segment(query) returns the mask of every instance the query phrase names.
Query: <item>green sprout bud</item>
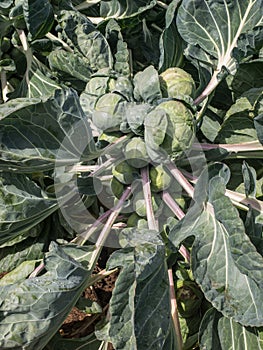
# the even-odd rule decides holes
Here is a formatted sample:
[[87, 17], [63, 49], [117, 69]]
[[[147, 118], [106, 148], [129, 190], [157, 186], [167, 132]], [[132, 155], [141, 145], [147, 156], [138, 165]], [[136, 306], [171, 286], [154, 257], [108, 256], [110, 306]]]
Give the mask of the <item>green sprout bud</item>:
[[122, 195], [124, 191], [124, 185], [118, 181], [114, 176], [111, 181], [111, 188], [112, 192], [114, 195], [115, 196], [119, 199]]
[[113, 167], [112, 172], [112, 173], [118, 180], [120, 182], [127, 185], [132, 183], [135, 179], [139, 177], [139, 173], [137, 169], [136, 169], [130, 165], [125, 161], [122, 162]]
[[192, 97], [193, 97], [195, 90], [195, 83], [191, 75], [183, 70], [183, 69], [176, 67], [174, 68], [169, 68], [160, 75], [160, 82], [164, 97], [168, 97], [175, 98], [181, 95], [188, 95]]
[[167, 151], [167, 153], [171, 155], [173, 159], [179, 158], [185, 150], [191, 147], [195, 134], [195, 129], [194, 118], [192, 113], [190, 109], [185, 106], [183, 102], [172, 100], [163, 102], [156, 107], [157, 110], [161, 109], [165, 111], [168, 118], [168, 125], [166, 130], [166, 134], [163, 142], [160, 146]]
[[146, 150], [146, 146], [144, 141], [139, 137], [133, 137], [126, 145], [124, 152], [127, 163], [132, 166], [136, 168], [141, 168], [147, 165], [148, 163], [149, 158]]
[[170, 186], [172, 178], [171, 177], [165, 170], [163, 166], [161, 165], [157, 165], [156, 167], [152, 167], [150, 171], [151, 189], [155, 192], [157, 192], [162, 191], [166, 189]]
[[122, 121], [122, 114], [119, 110], [120, 106], [125, 101], [123, 97], [118, 94], [112, 93], [108, 93], [101, 96], [97, 101], [95, 106], [95, 110], [92, 117], [93, 122], [99, 129], [106, 130], [118, 130], [120, 125]]
[[134, 214], [130, 215], [127, 221], [127, 226], [130, 227], [147, 228], [148, 228], [148, 225], [147, 220], [146, 220], [141, 217], [136, 213], [132, 213]]

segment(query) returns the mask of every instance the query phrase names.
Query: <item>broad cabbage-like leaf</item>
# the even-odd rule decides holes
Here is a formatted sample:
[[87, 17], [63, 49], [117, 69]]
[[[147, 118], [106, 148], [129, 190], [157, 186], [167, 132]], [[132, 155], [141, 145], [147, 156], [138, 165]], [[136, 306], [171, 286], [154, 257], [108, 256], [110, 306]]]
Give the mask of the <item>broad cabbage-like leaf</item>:
[[231, 87], [235, 95], [235, 96], [240, 97], [243, 93], [252, 88], [258, 88], [262, 87], [263, 73], [263, 61], [261, 60], [255, 60], [253, 61], [241, 64], [238, 69], [236, 74], [235, 75], [231, 84]]
[[165, 27], [160, 37], [160, 43], [159, 41], [160, 50], [159, 71], [164, 71], [171, 67], [180, 67], [183, 62], [183, 50], [181, 38], [180, 38], [175, 21], [175, 13], [181, 0], [173, 0], [168, 6], [167, 10], [165, 14]]
[[[0, 164], [0, 168], [16, 170], [26, 172], [41, 171], [54, 168], [56, 162], [60, 165], [77, 162], [81, 156], [89, 158], [94, 158], [95, 147], [90, 126], [80, 105], [78, 96], [75, 91], [69, 89], [63, 90], [55, 90], [54, 95], [48, 98], [40, 99], [19, 98], [10, 101], [0, 106], [0, 132], [1, 144], [0, 151], [1, 157]], [[83, 155], [83, 145], [87, 147]], [[61, 145], [64, 139], [69, 140], [62, 145]]]
[[42, 63], [33, 56], [31, 64], [28, 71], [28, 77], [24, 76], [24, 77], [19, 86], [16, 90], [9, 95], [10, 99], [25, 97], [34, 98], [41, 98], [48, 97], [54, 94], [55, 90], [62, 88], [56, 81], [51, 78], [52, 74], [50, 70]]
[[89, 61], [84, 57], [77, 53], [69, 52], [64, 50], [58, 49], [51, 52], [48, 57], [50, 66], [52, 70], [57, 71], [59, 76], [62, 81], [66, 81], [71, 83], [72, 87], [78, 90], [83, 90], [85, 83], [87, 83], [91, 77], [92, 71], [89, 67]]
[[91, 272], [86, 269], [79, 263], [64, 252], [62, 249], [53, 242], [50, 247], [50, 252], [46, 254], [45, 261], [45, 268], [47, 272], [41, 276], [1, 287], [0, 300], [0, 346], [2, 350], [7, 349], [42, 350], [47, 343], [58, 330], [65, 318], [80, 296], [88, 281]]
[[[235, 73], [238, 59], [234, 54], [237, 49], [240, 36], [258, 26], [262, 26], [262, 8], [263, 4], [262, 0], [228, 0], [218, 1], [210, 0], [206, 1], [200, 0], [183, 0], [178, 12], [177, 21], [178, 30], [183, 39], [190, 45], [198, 48], [205, 52], [202, 59], [202, 63], [214, 68], [214, 73], [209, 85], [203, 93], [204, 97], [208, 95], [216, 86], [218, 83], [228, 72]], [[196, 51], [197, 54], [191, 54], [194, 59], [200, 60], [200, 54]], [[203, 99], [198, 99], [197, 104]]]
[[47, 194], [34, 182], [30, 178], [23, 174], [0, 172], [0, 210], [1, 214], [0, 219], [0, 245], [14, 238], [20, 234], [26, 232], [31, 228], [35, 226], [58, 208], [57, 201], [53, 198], [48, 198]]
[[134, 95], [136, 100], [139, 101], [143, 101], [147, 103], [152, 104], [156, 103], [157, 100], [162, 98], [159, 77], [158, 73], [153, 66], [150, 66], [141, 72], [139, 72], [135, 75], [134, 80]]
[[57, 19], [60, 27], [62, 39], [66, 41], [72, 48], [74, 52], [76, 52], [85, 57], [88, 63], [90, 69], [94, 72], [102, 68], [108, 67], [112, 67], [113, 62], [112, 57], [111, 51], [108, 43], [104, 36], [101, 33], [93, 24], [88, 18], [77, 11], [61, 10], [58, 15]]
[[263, 274], [262, 269], [263, 259], [249, 239], [245, 232], [243, 223], [228, 197], [224, 195], [227, 177], [222, 166], [221, 173], [224, 177], [215, 174], [209, 181], [206, 172], [201, 176], [195, 194], [195, 198], [198, 203], [191, 208], [183, 219], [171, 229], [169, 239], [176, 246], [187, 237], [194, 235], [195, 239], [192, 250], [192, 268], [195, 279], [202, 289], [207, 299], [224, 315], [246, 326], [263, 326], [263, 309], [260, 301], [263, 296], [262, 288]]
[[170, 311], [170, 300], [167, 267], [165, 259], [165, 247], [155, 231], [150, 231], [146, 229], [137, 230], [132, 228], [123, 230], [120, 242], [123, 248], [112, 255], [108, 262], [108, 268], [121, 267], [121, 271], [114, 288], [109, 310], [110, 314], [110, 319], [106, 330], [104, 330], [104, 337], [113, 343], [114, 348], [127, 350], [134, 349], [146, 350], [151, 349], [177, 349], [176, 341]]
[[199, 45], [204, 51], [217, 60], [216, 72], [220, 72], [224, 68], [230, 71], [234, 71], [235, 63], [232, 53], [237, 44], [240, 35], [258, 26], [262, 25], [262, 0], [228, 0], [218, 1], [210, 0], [206, 1], [200, 0], [183, 0], [178, 12], [177, 23], [179, 32], [185, 41], [193, 45]]
[[54, 19], [54, 15], [52, 6], [49, 0], [24, 0], [23, 3], [23, 7], [24, 17], [29, 33], [29, 38], [32, 40], [43, 37], [47, 33], [48, 33], [51, 28], [53, 24]]
[[230, 108], [227, 112], [223, 122], [216, 138], [215, 142], [222, 143], [237, 143], [254, 141], [257, 139], [257, 135], [253, 120], [253, 118], [257, 116], [260, 103], [262, 103], [263, 99], [263, 93], [262, 88], [252, 88], [244, 93]]
[[249, 327], [245, 327], [234, 321], [230, 318], [225, 317], [214, 309], [208, 310], [203, 319], [200, 328], [199, 336], [200, 346], [201, 349], [210, 350], [218, 349], [223, 350], [240, 350], [244, 349], [263, 350], [263, 332], [262, 328]]
[[[48, 218], [34, 227], [23, 235], [15, 237], [16, 238], [1, 245], [0, 250], [0, 272], [8, 272], [12, 270], [17, 266], [24, 261], [29, 260], [37, 260], [43, 258], [43, 252], [47, 249], [49, 240], [50, 226], [51, 222]], [[18, 240], [18, 242], [15, 241]]]

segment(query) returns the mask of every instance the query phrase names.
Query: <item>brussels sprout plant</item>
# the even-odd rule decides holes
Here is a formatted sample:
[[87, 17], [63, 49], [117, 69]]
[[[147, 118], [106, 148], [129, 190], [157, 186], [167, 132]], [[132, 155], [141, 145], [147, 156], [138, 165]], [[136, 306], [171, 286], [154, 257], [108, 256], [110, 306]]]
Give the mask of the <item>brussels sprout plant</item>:
[[[131, 1], [71, 0], [2, 0], [0, 4], [0, 219], [0, 349], [33, 350], [81, 349], [100, 350], [225, 350], [263, 350], [263, 163], [263, 95], [262, 0], [135, 0]], [[74, 320], [76, 313], [82, 315], [82, 321]], [[96, 291], [105, 284], [104, 295]]]

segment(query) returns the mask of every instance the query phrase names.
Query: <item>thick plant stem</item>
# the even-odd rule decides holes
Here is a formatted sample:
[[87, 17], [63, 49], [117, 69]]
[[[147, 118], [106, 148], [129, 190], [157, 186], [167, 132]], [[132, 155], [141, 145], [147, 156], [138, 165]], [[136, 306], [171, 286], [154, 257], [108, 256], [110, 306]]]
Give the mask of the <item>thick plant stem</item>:
[[167, 10], [168, 9], [168, 5], [161, 1], [158, 1], [156, 2], [157, 4], [158, 5], [164, 9]]
[[87, 287], [91, 286], [105, 278], [110, 275], [117, 272], [118, 270], [118, 268], [116, 268], [112, 270], [104, 270], [106, 269], [99, 271], [101, 272], [96, 273], [96, 275], [90, 277], [88, 282]]
[[52, 41], [57, 41], [62, 44], [63, 48], [67, 51], [72, 53], [74, 52], [73, 48], [72, 50], [68, 44], [67, 44], [61, 39], [57, 37], [51, 33], [50, 32], [46, 34], [46, 37]]
[[115, 150], [116, 147], [120, 147], [121, 144], [127, 140], [129, 140], [132, 136], [131, 132], [130, 134], [125, 135], [120, 137], [116, 140], [112, 142], [107, 146], [103, 149], [102, 155], [109, 155], [111, 151]]
[[30, 91], [30, 87], [29, 83], [30, 83], [29, 77], [29, 73], [31, 68], [32, 62], [33, 57], [31, 49], [28, 44], [27, 38], [25, 33], [24, 30], [18, 29], [17, 28], [17, 32], [19, 36], [21, 42], [25, 55], [27, 63], [27, 69], [26, 67], [25, 77], [28, 88]]
[[195, 143], [191, 147], [195, 150], [205, 150], [203, 151], [217, 149], [221, 148], [227, 150], [228, 152], [232, 152], [236, 153], [240, 152], [261, 151], [263, 150], [263, 148], [262, 144], [258, 141], [254, 141], [250, 142], [247, 142], [235, 144], [221, 144]]
[[39, 266], [36, 267], [34, 271], [30, 274], [28, 278], [30, 279], [36, 277], [40, 272], [44, 270], [45, 266], [43, 261]]
[[217, 77], [219, 72], [217, 71], [215, 71], [210, 81], [206, 87], [203, 91], [194, 101], [194, 105], [198, 105], [199, 104], [208, 97], [211, 93], [217, 86], [219, 83], [219, 81]]
[[173, 212], [180, 221], [185, 215], [185, 214], [178, 204], [176, 202], [167, 191], [164, 191], [162, 197], [164, 201]]
[[248, 207], [250, 207], [262, 213], [263, 213], [263, 202], [259, 200], [253, 198], [249, 198], [242, 194], [234, 191], [228, 190], [226, 190], [225, 194], [233, 201], [237, 202], [244, 205]]
[[6, 102], [8, 99], [7, 95], [8, 91], [7, 81], [6, 72], [3, 68], [1, 71], [1, 84], [2, 96], [3, 102]]
[[[158, 226], [155, 219], [153, 209], [152, 207], [151, 194], [149, 175], [149, 170], [148, 166], [141, 169], [141, 173], [143, 185], [143, 190], [145, 201], [147, 217], [148, 225], [149, 229], [158, 231]], [[177, 305], [174, 286], [172, 270], [170, 268], [168, 271], [168, 275], [170, 291], [171, 310], [171, 314], [174, 325], [175, 330], [177, 337], [178, 346], [178, 350], [183, 350], [183, 344], [179, 321]]]
[[150, 230], [154, 230], [158, 231], [158, 225], [155, 219], [152, 205], [151, 192], [149, 176], [149, 170], [148, 166], [141, 169], [142, 182], [144, 198], [145, 200], [146, 211], [148, 226]]
[[110, 232], [112, 226], [114, 222], [118, 216], [123, 206], [125, 201], [127, 200], [131, 193], [131, 187], [129, 186], [124, 192], [116, 206], [112, 209], [112, 211], [99, 236], [94, 247], [94, 251], [92, 253], [88, 268], [91, 270], [93, 270], [105, 242]]
[[173, 274], [172, 269], [168, 269], [168, 276], [170, 289], [171, 309], [172, 317], [176, 334], [177, 338], [178, 350], [183, 350], [183, 343], [178, 314], [177, 302], [176, 300], [174, 283], [173, 278]]
[[91, 226], [88, 230], [82, 233], [78, 236], [74, 238], [71, 242], [72, 243], [80, 245], [84, 245], [84, 244], [92, 235], [102, 224], [103, 226], [103, 221], [105, 221], [109, 216], [112, 212], [112, 210], [108, 210], [99, 217]]
[[173, 176], [182, 187], [187, 193], [192, 199], [194, 194], [194, 189], [193, 187], [182, 173], [173, 163], [169, 163], [167, 166], [167, 167]]
[[[243, 194], [233, 191], [226, 189], [225, 195], [229, 197], [230, 199], [235, 205], [240, 204], [240, 209], [244, 209], [248, 210], [249, 208], [250, 207], [262, 213], [263, 213], [263, 202], [257, 199], [253, 198], [249, 198], [247, 197]], [[186, 171], [183, 171], [184, 175], [193, 183], [196, 183], [198, 179], [194, 176]]]
[[[162, 196], [163, 200], [168, 207], [172, 210], [176, 217], [180, 220], [185, 216], [185, 214], [176, 202], [167, 191], [164, 191]], [[183, 245], [181, 245], [179, 249], [180, 254], [184, 257], [187, 262], [190, 263], [190, 254], [187, 248]]]

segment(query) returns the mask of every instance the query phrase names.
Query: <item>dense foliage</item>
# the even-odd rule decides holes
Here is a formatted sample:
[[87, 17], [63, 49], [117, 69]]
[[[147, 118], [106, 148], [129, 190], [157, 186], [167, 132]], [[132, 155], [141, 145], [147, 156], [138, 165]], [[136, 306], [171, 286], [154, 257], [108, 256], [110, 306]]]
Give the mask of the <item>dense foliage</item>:
[[[75, 349], [107, 349], [110, 342], [116, 350], [152, 349], [175, 350], [189, 349], [224, 350], [263, 349], [263, 122], [263, 44], [262, 0], [113, 0], [109, 1], [91, 0], [1, 0], [0, 5], [0, 61], [1, 83], [0, 128], [0, 275], [0, 348], [32, 350]], [[75, 340], [61, 337], [58, 330], [86, 288], [117, 269], [119, 273], [108, 308], [101, 311], [101, 320], [87, 337]], [[112, 248], [105, 270], [97, 277], [92, 273], [104, 246]]]

